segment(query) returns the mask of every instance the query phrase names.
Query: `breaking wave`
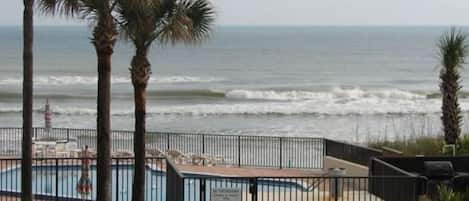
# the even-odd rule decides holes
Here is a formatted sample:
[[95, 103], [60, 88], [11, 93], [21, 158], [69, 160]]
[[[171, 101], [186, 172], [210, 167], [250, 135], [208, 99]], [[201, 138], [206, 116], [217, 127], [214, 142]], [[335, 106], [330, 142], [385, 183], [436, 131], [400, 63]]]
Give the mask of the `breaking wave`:
[[[34, 85], [49, 85], [53, 86], [74, 85], [95, 85], [97, 82], [97, 76], [39, 76], [34, 78]], [[182, 76], [168, 76], [166, 77], [161, 77], [151, 78], [150, 82], [165, 84], [190, 83], [199, 83], [220, 82], [226, 80], [222, 78], [212, 77], [204, 77]], [[0, 80], [0, 85], [20, 85], [22, 82], [22, 78], [8, 78]], [[129, 77], [116, 77], [115, 75], [112, 79], [112, 84], [119, 84], [130, 83], [131, 81]]]
[[[203, 97], [217, 98], [221, 100], [213, 103], [203, 103], [199, 102], [190, 104], [185, 103], [181, 105], [173, 104], [157, 105], [148, 105], [147, 110], [148, 115], [194, 115], [198, 116], [211, 115], [363, 115], [386, 114], [416, 114], [439, 113], [441, 106], [441, 99], [437, 97], [436, 93], [430, 92], [427, 93], [407, 91], [398, 89], [371, 89], [367, 90], [359, 88], [333, 88], [329, 90], [318, 91], [286, 90], [288, 91], [274, 90], [230, 90], [226, 91], [202, 90], [158, 91], [150, 91], [148, 96], [160, 96]], [[52, 112], [59, 115], [95, 115], [97, 110], [90, 104], [89, 108], [56, 105], [52, 105]], [[111, 111], [113, 116], [131, 116], [133, 113], [133, 105], [130, 99], [128, 103], [114, 107]], [[465, 111], [469, 111], [469, 99], [463, 97], [460, 101], [461, 108]], [[0, 113], [15, 112], [21, 112], [20, 108], [4, 108], [0, 108]], [[35, 112], [42, 112], [41, 108], [37, 108]]]

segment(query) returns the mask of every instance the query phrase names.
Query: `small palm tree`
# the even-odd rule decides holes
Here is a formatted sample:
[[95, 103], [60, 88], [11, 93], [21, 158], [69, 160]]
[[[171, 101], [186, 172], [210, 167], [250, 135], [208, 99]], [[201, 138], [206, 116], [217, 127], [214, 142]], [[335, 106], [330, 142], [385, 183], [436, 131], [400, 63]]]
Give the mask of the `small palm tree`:
[[131, 78], [134, 89], [135, 115], [134, 149], [135, 157], [135, 162], [134, 179], [132, 197], [132, 201], [143, 201], [145, 193], [145, 144], [146, 124], [145, 120], [146, 112], [146, 90], [151, 73], [151, 65], [148, 59], [149, 50], [153, 42], [157, 41], [161, 44], [181, 42], [198, 42], [208, 37], [211, 30], [211, 26], [214, 19], [214, 12], [210, 3], [206, 0], [182, 0], [176, 1], [154, 0], [136, 0], [132, 1], [124, 0], [120, 0], [118, 5], [119, 21], [123, 36], [132, 42], [135, 47], [135, 54], [132, 59], [130, 70]]
[[97, 160], [97, 200], [104, 201], [111, 201], [111, 148], [110, 115], [110, 102], [111, 72], [111, 58], [118, 33], [113, 13], [117, 0], [38, 0], [39, 8], [46, 13], [51, 14], [59, 14], [69, 16], [77, 16], [88, 20], [93, 24], [93, 28], [91, 40], [96, 51], [97, 57], [98, 84], [97, 107], [97, 149], [98, 153]]
[[32, 186], [32, 124], [33, 94], [33, 10], [34, 0], [24, 0], [23, 29], [24, 44], [23, 51], [23, 122], [22, 154], [21, 178], [22, 180], [21, 189], [22, 193], [21, 196], [21, 200], [26, 201], [33, 201]]
[[441, 83], [440, 84], [440, 88], [442, 95], [442, 115], [441, 119], [443, 124], [446, 144], [457, 144], [461, 131], [461, 125], [462, 119], [461, 110], [458, 101], [458, 93], [461, 89], [460, 82], [460, 70], [465, 62], [466, 55], [468, 54], [468, 50], [467, 35], [461, 31], [455, 28], [451, 28], [449, 32], [443, 35], [440, 40], [438, 45], [442, 68], [440, 74]]

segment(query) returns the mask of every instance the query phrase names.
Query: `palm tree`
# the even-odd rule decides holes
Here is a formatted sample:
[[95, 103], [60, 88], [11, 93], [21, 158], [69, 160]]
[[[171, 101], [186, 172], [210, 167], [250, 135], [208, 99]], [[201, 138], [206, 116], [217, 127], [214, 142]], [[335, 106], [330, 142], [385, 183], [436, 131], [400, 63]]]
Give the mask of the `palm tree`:
[[137, 0], [133, 1], [121, 0], [118, 5], [119, 19], [119, 23], [124, 37], [131, 41], [135, 47], [135, 54], [132, 59], [130, 70], [131, 78], [134, 90], [135, 114], [134, 150], [135, 156], [135, 163], [134, 178], [132, 198], [133, 201], [143, 201], [145, 193], [145, 144], [146, 124], [145, 120], [146, 112], [146, 89], [151, 73], [151, 65], [148, 59], [149, 50], [153, 42], [157, 41], [161, 44], [181, 42], [191, 43], [201, 41], [209, 36], [214, 18], [214, 13], [213, 8], [207, 0], [184, 0], [176, 1], [154, 0]]
[[98, 153], [97, 160], [97, 200], [104, 201], [111, 201], [111, 144], [110, 121], [110, 98], [111, 76], [111, 58], [118, 33], [116, 27], [115, 19], [112, 14], [117, 2], [116, 0], [39, 0], [39, 6], [45, 13], [54, 14], [60, 14], [68, 16], [78, 16], [82, 18], [87, 19], [94, 25], [91, 40], [97, 55], [98, 86], [97, 105], [97, 149]]
[[24, 0], [23, 29], [23, 79], [23, 128], [22, 151], [21, 180], [22, 178], [21, 192], [22, 190], [21, 200], [26, 201], [33, 201], [32, 186], [32, 124], [33, 94], [33, 18], [33, 10], [34, 0]]
[[442, 115], [441, 119], [443, 124], [446, 144], [457, 144], [461, 131], [461, 123], [462, 119], [461, 110], [458, 101], [458, 93], [461, 88], [460, 84], [460, 70], [465, 62], [465, 58], [468, 52], [467, 34], [455, 28], [451, 28], [450, 32], [444, 34], [441, 38], [438, 45], [442, 68], [440, 74], [441, 83], [440, 84], [440, 88], [442, 95]]

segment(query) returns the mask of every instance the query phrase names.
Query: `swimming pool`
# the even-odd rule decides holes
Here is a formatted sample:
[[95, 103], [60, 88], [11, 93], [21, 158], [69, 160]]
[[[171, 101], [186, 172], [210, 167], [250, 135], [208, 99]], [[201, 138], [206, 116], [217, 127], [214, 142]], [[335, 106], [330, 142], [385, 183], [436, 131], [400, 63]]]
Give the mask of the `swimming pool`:
[[[75, 189], [81, 175], [81, 167], [76, 165], [66, 165], [54, 166], [42, 165], [33, 167], [33, 193], [37, 195], [73, 199], [84, 199]], [[112, 170], [112, 189], [114, 201], [123, 200], [131, 200], [133, 170], [133, 166], [129, 165], [113, 165]], [[166, 190], [166, 178], [165, 173], [159, 170], [147, 167], [146, 174], [147, 185], [145, 186], [146, 200], [162, 201], [166, 200], [165, 194]], [[3, 192], [9, 192], [18, 193], [21, 189], [21, 167], [14, 167], [0, 172], [0, 190]], [[91, 166], [89, 174], [93, 187], [91, 195], [84, 197], [88, 200], [95, 200], [96, 196], [96, 166]]]
[[[93, 188], [92, 193], [86, 197], [82, 197], [75, 189], [81, 175], [81, 167], [76, 165], [37, 165], [33, 167], [33, 193], [36, 195], [55, 198], [56, 197], [69, 200], [96, 200], [96, 166], [91, 165], [89, 174]], [[112, 194], [113, 201], [127, 201], [131, 200], [133, 172], [133, 165], [113, 165], [112, 170]], [[145, 194], [146, 200], [157, 201], [166, 201], [166, 173], [156, 168], [147, 167], [146, 172], [146, 177]], [[211, 189], [218, 188], [234, 188], [239, 189], [243, 192], [243, 196], [248, 196], [249, 188], [249, 179], [238, 179], [234, 178], [228, 179], [220, 177], [211, 177], [204, 180], [206, 200], [210, 200]], [[21, 189], [21, 170], [19, 166], [0, 171], [0, 191], [3, 193], [19, 193]], [[260, 191], [268, 192], [279, 191], [290, 191], [294, 190], [305, 191], [305, 189], [302, 185], [295, 182], [284, 181], [258, 180], [257, 186]], [[188, 178], [184, 180], [184, 190], [187, 201], [196, 201], [200, 199], [201, 181], [197, 174], [185, 174]]]

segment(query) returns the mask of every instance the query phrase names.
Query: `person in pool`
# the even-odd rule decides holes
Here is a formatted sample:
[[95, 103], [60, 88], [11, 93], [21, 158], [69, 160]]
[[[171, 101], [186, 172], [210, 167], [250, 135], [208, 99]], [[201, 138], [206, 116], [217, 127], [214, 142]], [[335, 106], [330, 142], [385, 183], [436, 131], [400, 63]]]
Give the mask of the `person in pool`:
[[85, 200], [91, 192], [92, 190], [92, 185], [91, 180], [89, 176], [89, 167], [90, 163], [89, 156], [88, 146], [85, 146], [85, 148], [81, 153], [82, 160], [81, 169], [81, 176], [78, 183], [76, 187], [77, 192], [82, 195], [83, 200]]

